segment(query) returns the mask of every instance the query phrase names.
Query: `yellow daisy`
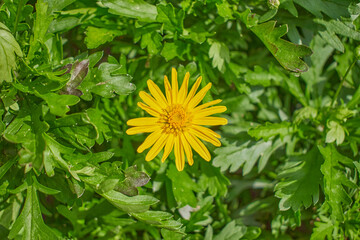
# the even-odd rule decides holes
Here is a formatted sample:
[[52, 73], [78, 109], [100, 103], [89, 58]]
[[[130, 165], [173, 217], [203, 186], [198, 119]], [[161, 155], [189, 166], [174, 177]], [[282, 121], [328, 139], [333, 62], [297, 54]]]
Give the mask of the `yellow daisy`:
[[201, 75], [196, 81], [188, 93], [188, 86], [190, 74], [186, 73], [181, 87], [178, 89], [177, 71], [172, 67], [172, 85], [170, 85], [168, 78], [164, 75], [165, 97], [157, 85], [152, 80], [148, 80], [147, 83], [151, 95], [142, 90], [139, 94], [144, 103], [139, 102], [138, 106], [154, 117], [133, 118], [127, 122], [128, 126], [134, 126], [125, 132], [129, 135], [148, 132], [152, 132], [138, 148], [136, 151], [140, 153], [149, 148], [152, 147], [147, 154], [145, 160], [150, 161], [156, 157], [164, 147], [164, 152], [162, 158], [163, 163], [174, 148], [176, 166], [179, 171], [183, 170], [185, 163], [185, 155], [190, 166], [193, 165], [193, 157], [192, 148], [206, 161], [211, 161], [211, 156], [207, 148], [199, 139], [209, 142], [216, 146], [221, 146], [219, 139], [221, 136], [213, 131], [200, 125], [205, 125], [210, 126], [227, 124], [227, 119], [219, 117], [210, 117], [210, 115], [226, 111], [226, 106], [220, 106], [208, 107], [220, 103], [220, 99], [209, 102], [198, 106], [208, 91], [211, 87], [211, 82], [197, 93], [196, 92], [200, 85], [202, 79]]

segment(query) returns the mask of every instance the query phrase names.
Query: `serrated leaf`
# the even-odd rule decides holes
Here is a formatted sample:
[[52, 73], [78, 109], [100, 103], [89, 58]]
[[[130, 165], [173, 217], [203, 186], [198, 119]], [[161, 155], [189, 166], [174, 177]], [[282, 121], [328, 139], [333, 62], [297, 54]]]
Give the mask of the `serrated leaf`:
[[257, 25], [254, 24], [254, 22], [248, 22], [243, 16], [242, 19], [250, 30], [255, 33], [273, 55], [284, 68], [290, 71], [297, 72], [307, 72], [308, 68], [307, 64], [300, 59], [304, 57], [312, 54], [312, 50], [306, 46], [302, 45], [298, 45], [285, 40], [280, 38], [288, 32], [288, 25], [283, 25], [275, 29], [276, 21], [270, 21]]
[[209, 193], [214, 197], [218, 195], [222, 196], [224, 197], [227, 193], [228, 187], [230, 184], [230, 182], [228, 178], [220, 172], [220, 169], [215, 168], [208, 164], [202, 163], [201, 164], [201, 170], [203, 174], [200, 176], [199, 181], [199, 186], [204, 190], [208, 189]]
[[165, 61], [169, 61], [176, 57], [177, 57], [182, 60], [183, 60], [183, 55], [185, 54], [186, 48], [186, 44], [182, 41], [177, 40], [173, 42], [165, 42], [164, 45], [163, 50], [162, 48], [161, 55], [167, 60]]
[[351, 160], [342, 155], [338, 152], [333, 144], [330, 144], [325, 147], [318, 146], [320, 152], [323, 156], [324, 162], [321, 166], [321, 171], [324, 176], [324, 190], [326, 201], [330, 206], [331, 210], [331, 218], [339, 221], [343, 221], [344, 217], [343, 204], [349, 205], [352, 201], [344, 187], [345, 186], [356, 188], [357, 186], [348, 179], [345, 174], [344, 167], [339, 162], [344, 162], [343, 158], [347, 161], [352, 162]]
[[143, 48], [147, 47], [148, 52], [151, 54], [156, 54], [161, 50], [162, 46], [162, 38], [160, 34], [155, 31], [147, 33], [146, 33], [142, 35], [140, 47]]
[[212, 66], [219, 69], [219, 71], [224, 72], [225, 70], [225, 63], [229, 63], [230, 61], [230, 55], [228, 47], [223, 43], [215, 41], [211, 44], [211, 46], [209, 50], [209, 57], [213, 59], [212, 62]]
[[220, 3], [216, 3], [217, 10], [219, 15], [224, 18], [227, 19], [233, 19], [232, 13], [233, 15], [233, 10], [231, 8], [232, 6], [225, 0], [224, 0]]
[[58, 116], [65, 116], [68, 111], [70, 111], [69, 105], [70, 106], [72, 106], [78, 103], [80, 100], [77, 96], [71, 95], [61, 95], [49, 92], [50, 93], [40, 94], [39, 92], [35, 92], [36, 95], [41, 98], [45, 100], [45, 101], [48, 105], [50, 109], [50, 112]]
[[[44, 223], [40, 209], [39, 202], [37, 196], [36, 190], [34, 186], [29, 186], [27, 189], [27, 195], [26, 199], [25, 204], [20, 215], [15, 222], [10, 231], [9, 236], [10, 239], [25, 239], [23, 240], [30, 239], [60, 239], [60, 237], [54, 233], [55, 232]], [[18, 234], [23, 228], [23, 231], [20, 237]]]
[[279, 205], [280, 211], [285, 211], [291, 208], [295, 211], [298, 211], [303, 205], [306, 209], [319, 201], [319, 189], [321, 184], [322, 178], [320, 167], [323, 161], [316, 147], [314, 148], [304, 155], [292, 157], [288, 163], [286, 168], [282, 170], [278, 176], [280, 182], [275, 187], [275, 196], [281, 198]]
[[217, 155], [213, 161], [213, 166], [220, 167], [222, 172], [228, 169], [230, 172], [234, 172], [238, 170], [243, 165], [243, 176], [249, 173], [255, 165], [259, 158], [261, 159], [264, 155], [264, 153], [267, 149], [272, 148], [272, 142], [270, 141], [266, 142], [260, 141], [254, 144], [250, 144], [250, 141], [248, 141], [239, 146], [237, 142], [229, 146], [219, 148], [214, 151]]
[[45, 133], [43, 134], [46, 144], [47, 148], [51, 153], [53, 158], [57, 164], [65, 170], [67, 170], [76, 180], [80, 181], [80, 179], [76, 173], [71, 169], [72, 167], [65, 161], [61, 155], [62, 154], [71, 154], [74, 150], [70, 148], [66, 147], [62, 145], [56, 141], [51, 137]]
[[274, 123], [269, 123], [269, 122], [264, 125], [261, 125], [257, 127], [248, 130], [248, 134], [253, 137], [257, 139], [261, 139], [261, 138], [267, 141], [272, 137], [279, 135], [282, 138], [292, 133], [294, 130], [292, 127], [290, 122]]
[[177, 11], [175, 11], [175, 9], [171, 3], [167, 3], [169, 4], [163, 5], [161, 4], [157, 5], [157, 10], [158, 14], [156, 17], [156, 21], [160, 22], [164, 24], [164, 29], [174, 32], [176, 31], [180, 33], [182, 33], [183, 29], [184, 11], [181, 9]]
[[98, 28], [90, 26], [86, 28], [86, 35], [85, 40], [84, 40], [86, 45], [89, 49], [93, 49], [98, 47], [101, 45], [111, 41], [116, 37], [119, 36], [126, 34], [126, 31], [122, 31], [113, 29], [103, 28]]
[[16, 68], [16, 55], [20, 57], [24, 56], [23, 55], [21, 49], [19, 45], [13, 36], [10, 31], [4, 24], [0, 22], [0, 77], [0, 85], [5, 79], [5, 81], [10, 82], [12, 81], [12, 70]]
[[101, 96], [106, 98], [110, 98], [116, 96], [116, 94], [128, 94], [132, 92], [136, 89], [136, 86], [129, 81], [133, 78], [127, 74], [123, 74], [119, 75], [115, 73], [123, 66], [117, 64], [101, 63], [95, 75], [95, 79], [89, 80], [89, 82], [84, 81], [82, 85], [84, 89], [83, 91], [90, 91]]
[[157, 8], [153, 5], [146, 2], [142, 0], [101, 0], [101, 2], [105, 7], [109, 8], [110, 13], [118, 15], [132, 18], [136, 18], [142, 21], [145, 21], [150, 22], [155, 21], [157, 14]]
[[327, 222], [316, 222], [314, 223], [315, 227], [313, 228], [313, 232], [310, 239], [312, 240], [329, 239], [333, 239], [332, 235], [333, 229], [334, 231], [334, 226], [333, 222], [329, 221], [325, 221]]
[[344, 127], [340, 125], [337, 121], [332, 121], [332, 120], [327, 123], [327, 128], [328, 126], [329, 130], [326, 135], [326, 143], [331, 143], [335, 141], [336, 141], [337, 146], [338, 145], [342, 144], [345, 138], [345, 131]]

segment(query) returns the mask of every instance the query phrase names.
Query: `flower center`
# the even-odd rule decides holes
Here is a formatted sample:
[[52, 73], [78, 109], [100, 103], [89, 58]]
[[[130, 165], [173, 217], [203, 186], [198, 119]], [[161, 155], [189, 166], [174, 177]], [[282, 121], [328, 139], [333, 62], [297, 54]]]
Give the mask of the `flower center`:
[[165, 110], [165, 114], [162, 116], [162, 120], [164, 123], [164, 131], [167, 133], [177, 133], [185, 128], [189, 120], [189, 117], [187, 113], [181, 105], [174, 105]]

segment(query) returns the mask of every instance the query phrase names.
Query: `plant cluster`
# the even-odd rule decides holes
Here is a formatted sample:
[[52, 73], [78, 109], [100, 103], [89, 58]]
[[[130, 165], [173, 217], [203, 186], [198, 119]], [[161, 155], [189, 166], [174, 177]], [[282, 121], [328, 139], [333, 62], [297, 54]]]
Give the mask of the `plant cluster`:
[[[356, 0], [247, 0], [243, 1], [229, 0], [94, 0], [1, 0], [0, 7], [0, 239], [202, 239], [206, 240], [243, 239], [360, 239], [359, 153], [360, 135], [360, 47], [360, 3]], [[218, 111], [217, 117], [226, 118], [229, 124], [210, 128], [222, 138], [220, 148], [204, 142], [212, 159], [209, 163], [194, 153], [192, 166], [175, 165], [176, 153], [170, 153], [163, 164], [161, 153], [151, 161], [145, 161], [147, 152], [137, 153], [137, 149], [147, 136], [143, 134], [127, 135], [127, 120], [147, 116], [138, 105], [141, 91], [149, 92], [147, 82], [149, 78], [164, 91], [164, 75], [170, 75], [172, 68], [176, 68], [180, 86], [186, 75], [191, 87], [202, 75], [201, 89], [211, 82], [212, 88], [204, 97], [203, 104], [220, 98], [227, 111]]]

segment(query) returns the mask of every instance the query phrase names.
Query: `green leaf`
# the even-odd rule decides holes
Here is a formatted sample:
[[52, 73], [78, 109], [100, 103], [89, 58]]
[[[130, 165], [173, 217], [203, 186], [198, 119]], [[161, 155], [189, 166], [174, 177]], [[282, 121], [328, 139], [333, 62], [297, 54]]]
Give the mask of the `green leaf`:
[[160, 34], [155, 31], [152, 32], [143, 34], [141, 40], [141, 45], [140, 43], [141, 48], [143, 48], [147, 47], [148, 52], [151, 54], [156, 54], [161, 50], [162, 46], [162, 39], [163, 39]]
[[163, 50], [162, 48], [161, 55], [167, 60], [165, 61], [169, 61], [176, 57], [177, 57], [181, 60], [184, 60], [183, 55], [185, 54], [186, 50], [186, 44], [182, 41], [177, 40], [173, 42], [165, 42], [164, 45]]
[[283, 25], [275, 29], [276, 21], [270, 21], [258, 25], [252, 26], [253, 23], [244, 22], [250, 30], [256, 34], [259, 39], [263, 42], [268, 49], [278, 61], [284, 68], [290, 71], [297, 72], [305, 72], [309, 69], [305, 62], [302, 61], [301, 58], [311, 55], [312, 53], [311, 49], [306, 46], [294, 44], [281, 38], [283, 36], [288, 32], [288, 25]]
[[74, 150], [70, 148], [64, 146], [60, 144], [51, 137], [45, 133], [44, 132], [44, 137], [46, 144], [47, 148], [51, 153], [53, 158], [58, 165], [65, 170], [67, 170], [76, 180], [80, 181], [80, 179], [76, 173], [72, 170], [72, 166], [67, 163], [60, 154], [71, 154]]
[[332, 221], [328, 221], [324, 222], [316, 222], [314, 223], [315, 227], [313, 228], [313, 232], [310, 239], [312, 240], [329, 239], [333, 239], [333, 237], [332, 233], [335, 227]]
[[52, 11], [59, 11], [76, 1], [77, 0], [47, 0], [46, 2], [48, 3], [49, 7]]
[[182, 225], [179, 221], [171, 220], [171, 218], [173, 218], [172, 214], [166, 212], [158, 211], [145, 211], [147, 212], [137, 213], [132, 213], [130, 214], [139, 220], [152, 225], [155, 226], [168, 229], [174, 231], [179, 232], [180, 229]]
[[129, 81], [133, 78], [129, 75], [122, 74], [120, 75], [115, 73], [123, 66], [117, 64], [101, 63], [99, 67], [95, 74], [95, 79], [88, 80], [83, 82], [82, 86], [82, 91], [90, 91], [103, 97], [107, 98], [111, 98], [119, 94], [119, 95], [124, 94], [128, 94], [132, 92], [136, 89], [136, 86]]
[[318, 18], [323, 18], [322, 12], [329, 16], [330, 18], [334, 18], [334, 19], [346, 16], [349, 14], [347, 8], [351, 2], [351, 0], [334, 1], [330, 1], [326, 0], [327, 1], [319, 0], [292, 0], [307, 10]]
[[[38, 200], [36, 190], [34, 186], [29, 186], [27, 189], [27, 195], [26, 200], [24, 206], [20, 215], [15, 222], [10, 231], [9, 235], [9, 239], [43, 239], [60, 239], [60, 236], [54, 233], [55, 232], [44, 223], [40, 209], [39, 201]], [[20, 237], [18, 234], [22, 231]]]
[[123, 31], [110, 29], [104, 28], [98, 28], [90, 26], [86, 29], [85, 45], [90, 49], [93, 49], [99, 47], [99, 46], [108, 42], [111, 42], [116, 36], [120, 36], [125, 34], [127, 32]]
[[245, 77], [245, 81], [251, 85], [255, 85], [253, 86], [260, 85], [266, 87], [277, 84], [279, 84], [282, 80], [283, 79], [282, 75], [278, 74], [274, 71], [266, 71], [259, 66], [256, 65], [254, 68], [254, 72], [250, 70], [246, 72]]
[[24, 56], [23, 55], [21, 49], [19, 45], [13, 36], [10, 31], [4, 24], [0, 22], [0, 63], [1, 61], [0, 68], [0, 85], [5, 79], [5, 81], [10, 82], [12, 81], [12, 70], [16, 68], [16, 55], [20, 57]]
[[282, 138], [286, 136], [291, 134], [294, 130], [290, 122], [272, 123], [267, 122], [265, 125], [261, 125], [254, 128], [248, 130], [248, 134], [253, 137], [257, 139], [261, 139], [261, 138], [267, 141], [272, 137], [279, 135]]
[[81, 96], [82, 94], [81, 90], [76, 89], [82, 82], [88, 73], [89, 67], [89, 59], [86, 59], [80, 62], [76, 61], [72, 66], [71, 72], [71, 76], [69, 80], [66, 84], [66, 85], [61, 91], [62, 94], [66, 94], [70, 95]]
[[33, 181], [33, 185], [35, 189], [45, 194], [50, 195], [54, 195], [60, 193], [60, 191], [58, 190], [47, 187], [39, 183], [35, 176], [32, 177]]
[[332, 120], [327, 123], [327, 126], [329, 130], [326, 135], [326, 143], [331, 143], [335, 141], [336, 141], [337, 146], [338, 145], [342, 144], [345, 138], [345, 131], [347, 130], [336, 121], [332, 121]]
[[13, 158], [13, 159], [6, 161], [6, 163], [1, 166], [0, 169], [0, 179], [4, 176], [9, 169], [16, 163], [17, 159], [18, 158]]
[[156, 204], [159, 200], [151, 196], [145, 195], [139, 195], [131, 197], [129, 197], [119, 192], [117, 192], [113, 190], [112, 190], [105, 193], [100, 193], [100, 194], [115, 206], [123, 211], [130, 213], [134, 213], [143, 212], [147, 211], [151, 205]]
[[162, 4], [157, 5], [157, 10], [158, 14], [156, 17], [156, 21], [163, 23], [164, 23], [164, 29], [174, 32], [176, 31], [180, 33], [182, 33], [183, 29], [184, 12], [181, 8], [179, 11], [175, 12], [175, 10], [172, 4], [168, 3], [167, 5], [160, 5]]
[[219, 71], [224, 72], [225, 70], [225, 63], [229, 63], [230, 61], [230, 55], [228, 47], [223, 43], [221, 42], [214, 41], [211, 45], [210, 49], [209, 50], [209, 57], [213, 59], [212, 61], [212, 65], [214, 68], [218, 68]]
[[90, 123], [94, 126], [96, 131], [97, 131], [98, 138], [96, 140], [97, 144], [101, 144], [105, 141], [103, 140], [109, 141], [112, 137], [111, 133], [112, 133], [110, 128], [108, 122], [104, 119], [102, 110], [98, 108], [90, 108], [86, 110], [87, 119], [88, 118]]
[[137, 171], [137, 169], [136, 165], [130, 167], [125, 170], [125, 179], [121, 182], [115, 187], [115, 190], [119, 191], [124, 194], [128, 196], [134, 196], [138, 194], [138, 191], [136, 187], [140, 187], [145, 185], [149, 182], [150, 178], [145, 172]]
[[217, 10], [219, 15], [222, 17], [226, 19], [233, 19], [232, 13], [233, 15], [233, 10], [231, 9], [231, 5], [225, 0], [224, 0], [220, 3], [216, 3]]
[[227, 193], [228, 187], [230, 183], [229, 179], [220, 172], [220, 169], [212, 167], [212, 166], [206, 163], [202, 162], [201, 163], [201, 170], [202, 174], [199, 179], [199, 186], [204, 190], [208, 189], [209, 193], [214, 197], [218, 195], [222, 196], [224, 197]]
[[68, 115], [64, 117], [56, 119], [55, 121], [51, 122], [52, 131], [60, 137], [66, 140], [76, 147], [83, 150], [87, 150], [92, 147], [95, 143], [95, 141], [98, 137], [95, 127], [91, 124], [86, 114], [80, 113], [76, 113], [74, 114]]
[[42, 43], [43, 45], [47, 39], [46, 35], [49, 27], [53, 19], [53, 16], [51, 15], [51, 11], [48, 7], [48, 3], [44, 0], [39, 0], [36, 4], [36, 17], [33, 29], [33, 34], [30, 40], [30, 48], [27, 57], [28, 60], [32, 60], [35, 56], [35, 54], [40, 48]]
[[316, 147], [315, 147], [304, 155], [296, 156], [292, 157], [278, 176], [280, 182], [275, 187], [275, 196], [281, 198], [279, 205], [280, 211], [285, 211], [291, 208], [295, 211], [299, 211], [303, 205], [306, 208], [310, 207], [312, 204], [316, 204], [319, 199], [319, 190], [322, 180], [322, 175], [320, 169], [323, 160]]
[[342, 155], [338, 152], [333, 144], [329, 144], [326, 147], [318, 146], [320, 152], [323, 156], [324, 162], [321, 167], [321, 171], [324, 176], [324, 190], [326, 201], [330, 206], [331, 210], [331, 218], [339, 221], [343, 221], [344, 217], [343, 204], [349, 205], [352, 201], [344, 187], [345, 186], [352, 188], [357, 188], [357, 186], [348, 179], [345, 174], [344, 167], [339, 163], [345, 161], [352, 162], [352, 160]]
[[221, 240], [225, 239], [230, 240], [238, 240], [242, 238], [245, 234], [247, 229], [246, 226], [240, 225], [236, 225], [235, 221], [233, 220], [224, 227], [219, 234], [218, 234], [212, 239], [215, 240]]
[[189, 205], [196, 208], [197, 200], [195, 196], [193, 192], [197, 192], [201, 190], [197, 183], [192, 180], [188, 174], [184, 171], [179, 172], [176, 168], [175, 165], [171, 164], [168, 169], [166, 173], [167, 177], [172, 181], [172, 188], [173, 194], [177, 202], [179, 207], [182, 207], [186, 205]]
[[41, 98], [45, 100], [49, 107], [52, 114], [59, 116], [65, 116], [68, 111], [70, 111], [69, 105], [70, 106], [72, 106], [78, 103], [80, 100], [77, 96], [71, 95], [61, 95], [53, 93], [49, 93], [41, 94], [37, 92], [36, 91], [36, 95]]
[[267, 142], [261, 141], [251, 144], [251, 141], [247, 141], [239, 146], [239, 143], [235, 143], [225, 147], [219, 148], [214, 151], [217, 155], [213, 161], [213, 166], [220, 167], [222, 172], [228, 169], [230, 172], [234, 172], [238, 170], [243, 165], [243, 175], [249, 174], [260, 157], [260, 161], [263, 161], [262, 158], [267, 158], [268, 160], [269, 155], [264, 154], [268, 149], [272, 149], [272, 142], [270, 141]]
[[113, 14], [132, 18], [136, 18], [142, 21], [145, 21], [150, 22], [155, 21], [157, 14], [157, 10], [155, 6], [146, 2], [142, 0], [101, 0], [101, 2], [105, 7], [109, 8], [109, 12]]

